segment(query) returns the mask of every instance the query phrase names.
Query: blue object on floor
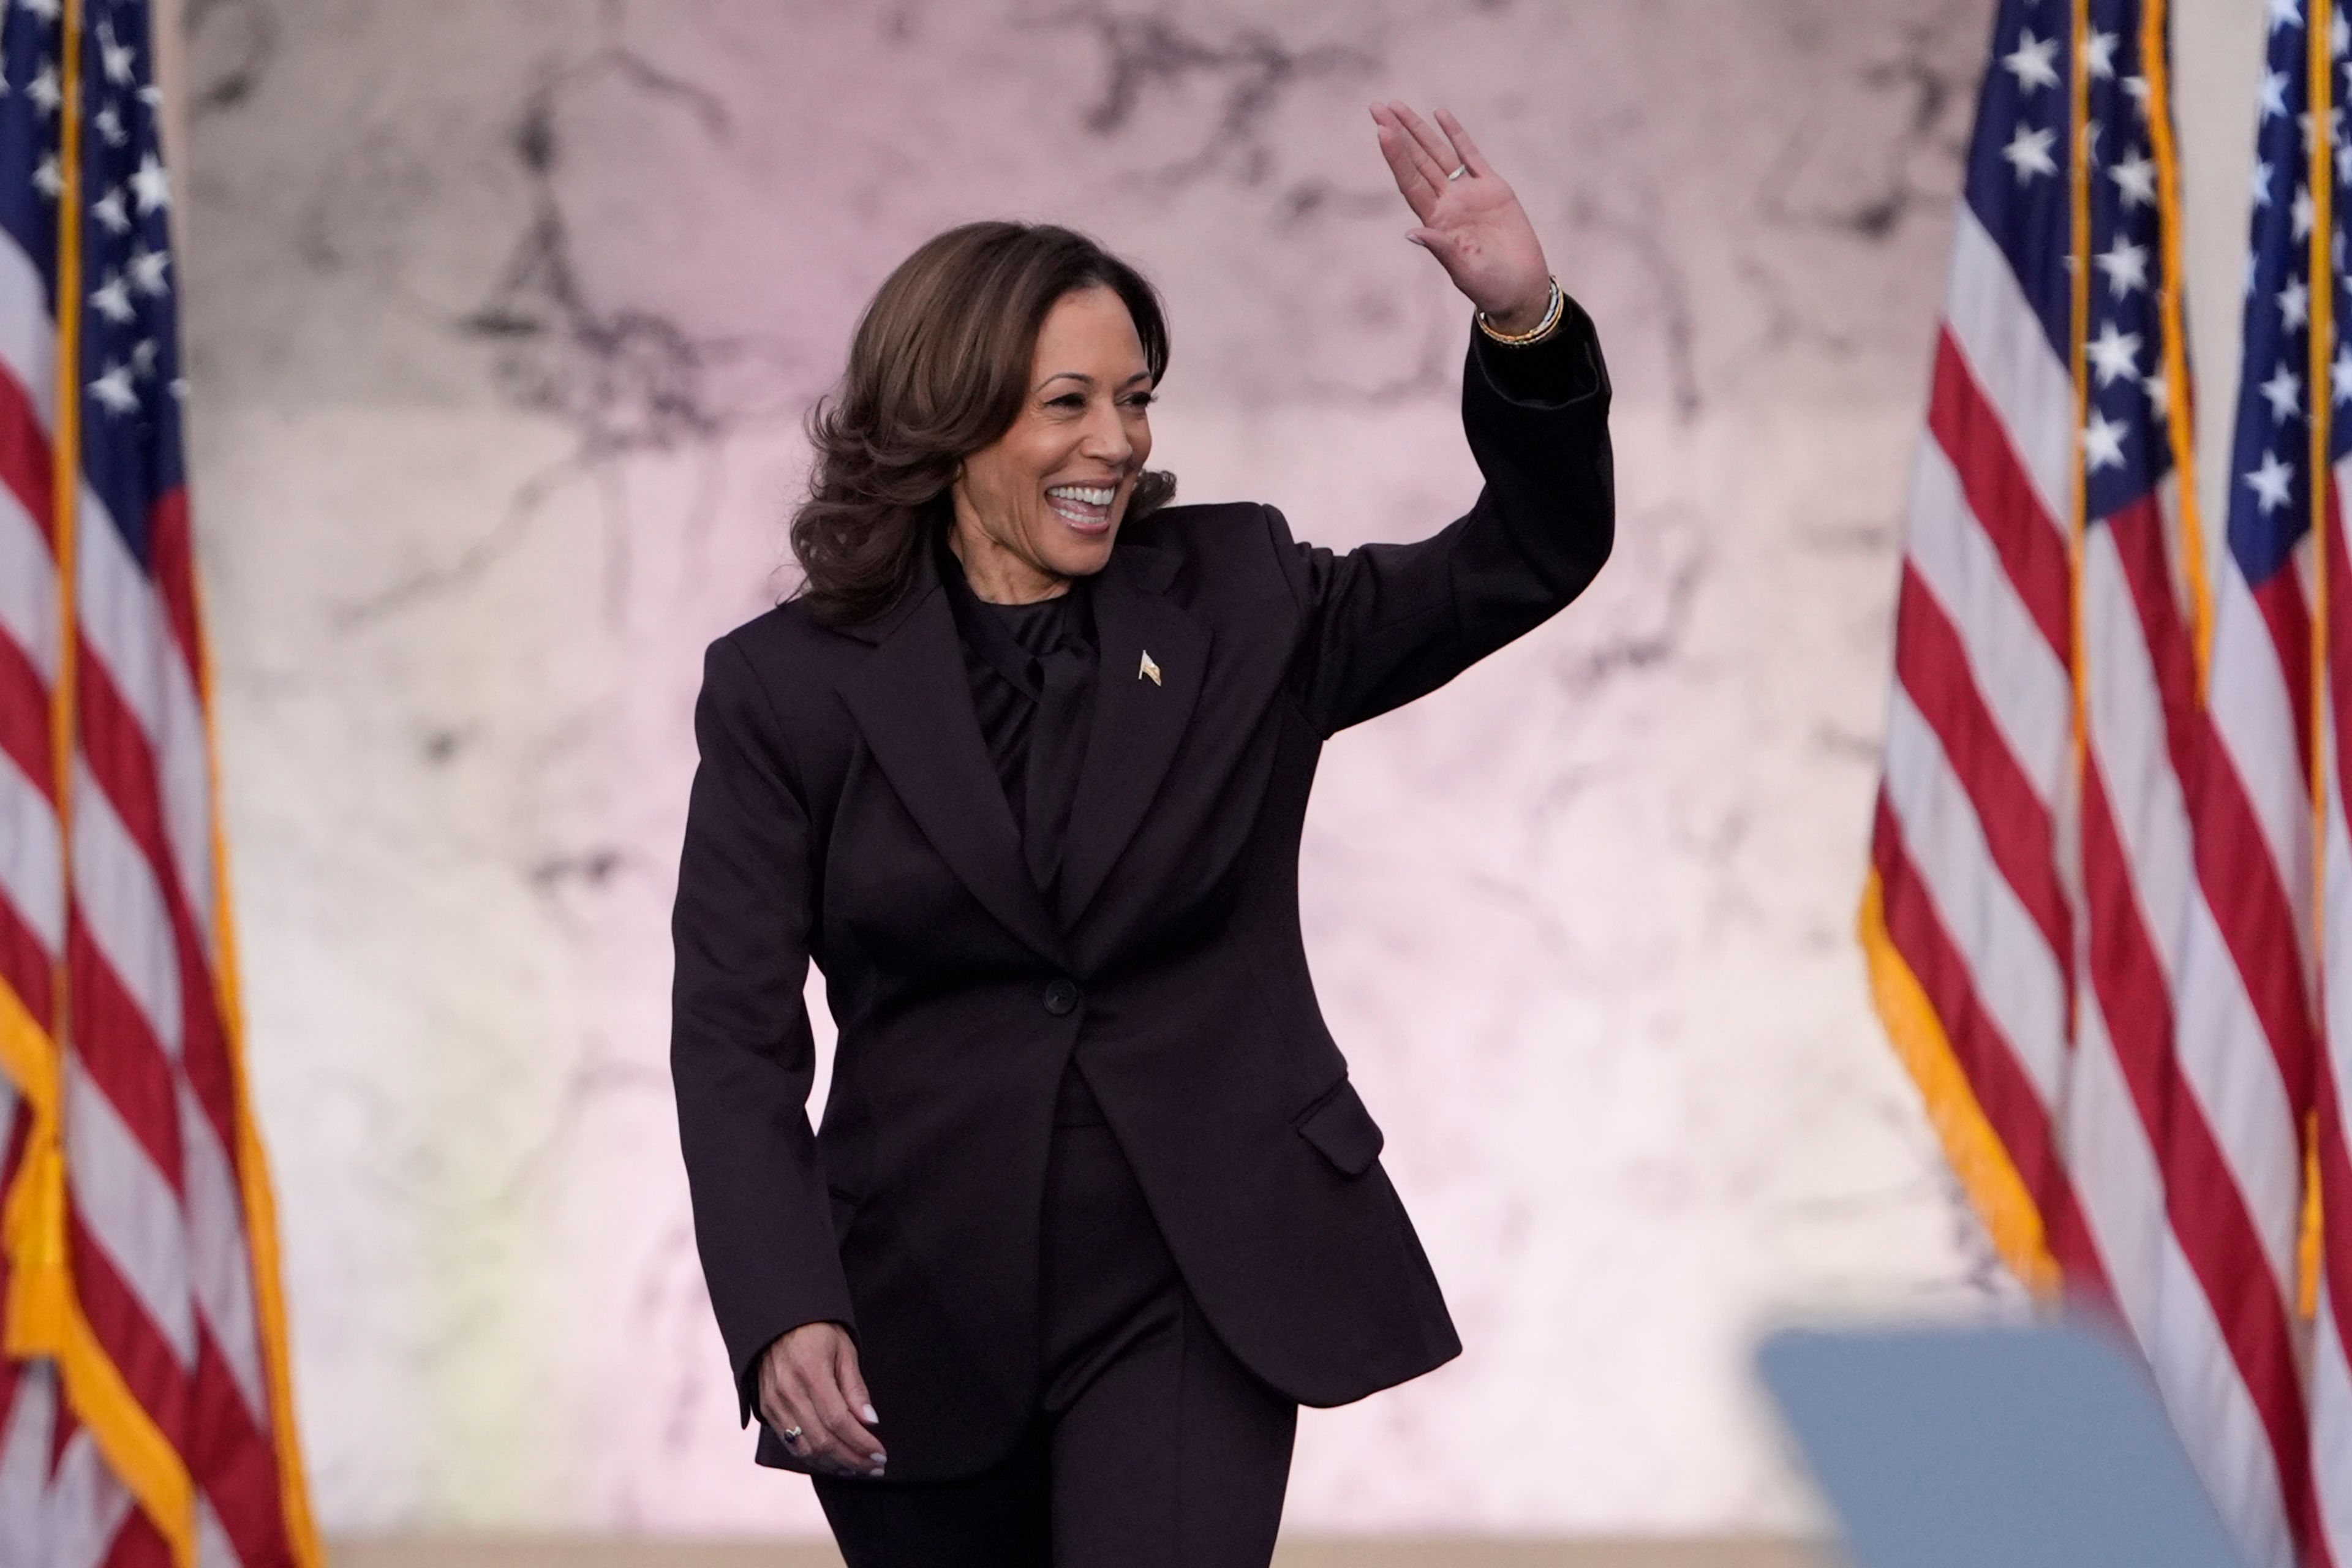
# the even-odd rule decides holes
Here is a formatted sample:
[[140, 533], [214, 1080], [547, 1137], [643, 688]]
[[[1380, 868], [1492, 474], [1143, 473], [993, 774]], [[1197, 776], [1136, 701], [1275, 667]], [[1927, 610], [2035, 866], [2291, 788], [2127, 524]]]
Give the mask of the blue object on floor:
[[1770, 1336], [1759, 1352], [1759, 1368], [1843, 1526], [1850, 1559], [1864, 1568], [2244, 1568], [2139, 1365], [2108, 1339], [2078, 1327], [1790, 1330]]

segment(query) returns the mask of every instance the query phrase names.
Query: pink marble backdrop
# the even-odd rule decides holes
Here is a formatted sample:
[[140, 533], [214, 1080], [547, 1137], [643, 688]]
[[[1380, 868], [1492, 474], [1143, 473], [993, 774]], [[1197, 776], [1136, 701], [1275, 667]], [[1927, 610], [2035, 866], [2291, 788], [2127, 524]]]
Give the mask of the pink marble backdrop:
[[1290, 1518], [1302, 1529], [1702, 1531], [1790, 1528], [1810, 1517], [1741, 1370], [1756, 1326], [1803, 1308], [2001, 1310], [2006, 1297], [1867, 1011], [1851, 929], [1879, 731], [1896, 521], [1940, 288], [1949, 205], [1989, 12], [1985, 0], [1390, 0], [1339, 7], [1299, 1], [189, 0], [190, 150], [184, 187], [199, 525], [215, 629], [257, 1087], [280, 1182], [305, 1432], [328, 1527], [802, 1531], [816, 1528], [805, 1484], [751, 1469], [694, 1262], [665, 1074], [666, 928], [699, 647], [788, 584], [782, 525], [804, 461], [796, 418], [835, 373], [855, 309], [899, 255], [952, 221], [1010, 214], [1079, 224], [1142, 262], [1169, 296], [1176, 341], [1157, 448], [1192, 499], [1265, 498], [1328, 543], [1420, 535], [1455, 515], [1475, 486], [1453, 412], [1465, 310], [1404, 230], [1363, 106], [1385, 95], [1454, 107], [1525, 195], [1562, 279], [1598, 319], [1617, 376], [1622, 545], [1587, 602], [1439, 694], [1331, 746], [1304, 850], [1305, 917], [1319, 984], [1458, 1313], [1469, 1352], [1435, 1376], [1304, 1425]]

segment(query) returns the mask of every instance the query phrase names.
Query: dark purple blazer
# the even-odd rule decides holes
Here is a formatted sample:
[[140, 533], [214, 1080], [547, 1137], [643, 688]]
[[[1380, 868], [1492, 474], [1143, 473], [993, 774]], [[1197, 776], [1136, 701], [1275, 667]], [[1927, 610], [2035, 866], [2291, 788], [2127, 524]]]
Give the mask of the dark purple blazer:
[[[1295, 542], [1279, 512], [1256, 503], [1170, 507], [1127, 526], [1094, 587], [1101, 677], [1054, 905], [1036, 890], [976, 721], [954, 625], [927, 554], [912, 591], [874, 623], [830, 630], [788, 602], [712, 644], [695, 719], [699, 749], [675, 907], [674, 1079], [701, 1261], [749, 1421], [760, 1354], [781, 1332], [812, 1321], [839, 1320], [854, 1332], [898, 1482], [976, 1473], [1008, 1449], [1036, 1399], [1040, 1209], [1057, 1083], [1075, 1051], [1195, 1299], [1233, 1352], [1273, 1387], [1307, 1405], [1340, 1405], [1430, 1370], [1460, 1351], [1435, 1279], [1378, 1156], [1383, 1142], [1320, 1016], [1299, 931], [1296, 863], [1310, 785], [1326, 737], [1426, 693], [1570, 603], [1609, 553], [1613, 511], [1606, 374], [1589, 319], [1571, 303], [1559, 338], [1528, 351], [1475, 342], [1465, 366], [1463, 422], [1486, 486], [1467, 514], [1428, 540], [1335, 552]], [[802, 988], [812, 958], [824, 973], [839, 1045], [823, 1128], [807, 1124], [814, 1058]], [[761, 1462], [802, 1468], [763, 1426]]]

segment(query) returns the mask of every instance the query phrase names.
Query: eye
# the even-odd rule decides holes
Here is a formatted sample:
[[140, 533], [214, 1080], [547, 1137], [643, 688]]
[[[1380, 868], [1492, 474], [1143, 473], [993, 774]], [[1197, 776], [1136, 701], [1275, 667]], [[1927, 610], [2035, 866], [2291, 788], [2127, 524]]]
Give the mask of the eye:
[[1139, 410], [1147, 408], [1158, 400], [1156, 394], [1149, 392], [1140, 392], [1129, 395], [1126, 401], [1129, 406]]
[[1046, 405], [1050, 407], [1072, 411], [1080, 411], [1085, 407], [1086, 400], [1084, 394], [1073, 392], [1050, 399]]

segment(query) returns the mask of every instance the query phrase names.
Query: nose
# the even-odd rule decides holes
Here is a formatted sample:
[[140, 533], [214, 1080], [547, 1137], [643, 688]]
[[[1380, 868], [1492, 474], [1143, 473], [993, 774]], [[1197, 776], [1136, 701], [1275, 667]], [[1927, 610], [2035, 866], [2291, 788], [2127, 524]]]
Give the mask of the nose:
[[1085, 424], [1080, 450], [1085, 458], [1124, 468], [1132, 457], [1135, 447], [1117, 405], [1105, 402], [1091, 410]]

